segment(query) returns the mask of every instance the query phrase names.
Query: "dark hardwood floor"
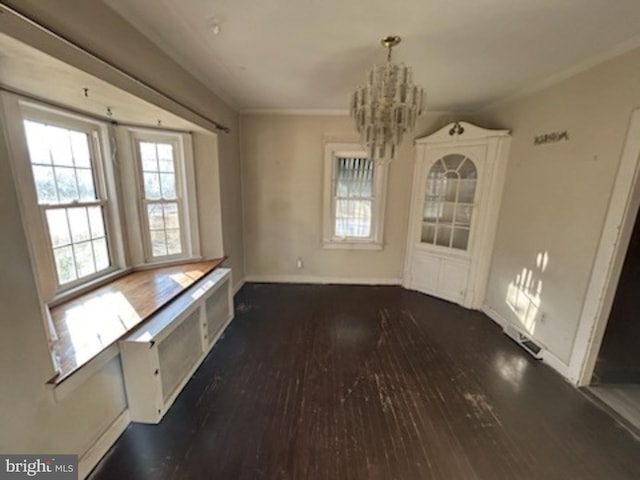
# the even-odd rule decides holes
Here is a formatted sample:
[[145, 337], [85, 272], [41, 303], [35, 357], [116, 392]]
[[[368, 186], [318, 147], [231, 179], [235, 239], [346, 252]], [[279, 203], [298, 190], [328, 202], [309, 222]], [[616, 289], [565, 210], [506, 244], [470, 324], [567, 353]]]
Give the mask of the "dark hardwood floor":
[[159, 426], [131, 425], [94, 471], [92, 479], [377, 479], [381, 480], [440, 479], [446, 480], [499, 479], [586, 479], [607, 480], [640, 478], [640, 443], [547, 366], [532, 359], [509, 339], [485, 315], [397, 287], [361, 287], [246, 284], [236, 298], [236, 318]]

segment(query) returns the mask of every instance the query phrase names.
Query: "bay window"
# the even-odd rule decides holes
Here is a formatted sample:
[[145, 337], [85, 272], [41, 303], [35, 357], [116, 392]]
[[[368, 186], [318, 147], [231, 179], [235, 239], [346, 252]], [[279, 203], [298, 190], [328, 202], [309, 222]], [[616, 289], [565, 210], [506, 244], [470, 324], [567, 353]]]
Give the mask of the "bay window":
[[45, 304], [61, 301], [131, 268], [200, 259], [194, 173], [191, 138], [188, 133], [121, 127], [13, 97], [5, 96], [3, 100], [8, 133], [13, 153], [12, 161], [21, 201], [21, 206], [41, 296]]

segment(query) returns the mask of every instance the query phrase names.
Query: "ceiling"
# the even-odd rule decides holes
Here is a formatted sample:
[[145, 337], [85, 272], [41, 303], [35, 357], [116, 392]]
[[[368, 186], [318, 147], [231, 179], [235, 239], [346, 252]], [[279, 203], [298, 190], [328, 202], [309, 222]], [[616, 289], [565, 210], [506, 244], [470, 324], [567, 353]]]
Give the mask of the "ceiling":
[[109, 5], [231, 105], [241, 110], [270, 109], [345, 109], [350, 93], [365, 81], [366, 72], [374, 62], [384, 63], [385, 53], [378, 40], [388, 34], [399, 34], [404, 41], [394, 52], [394, 59], [405, 62], [414, 68], [414, 79], [427, 91], [429, 111], [475, 111], [504, 98], [592, 64], [632, 46], [640, 46], [640, 0], [545, 0], [525, 1], [501, 0], [204, 0], [104, 0]]
[[[71, 108], [110, 120], [144, 126], [157, 126], [159, 120], [163, 127], [190, 131], [201, 129], [189, 122], [80, 70], [20, 42], [4, 34], [0, 34], [0, 85], [5, 88], [62, 106]], [[111, 108], [112, 116], [107, 116], [107, 107]], [[83, 91], [87, 87], [87, 96]]]

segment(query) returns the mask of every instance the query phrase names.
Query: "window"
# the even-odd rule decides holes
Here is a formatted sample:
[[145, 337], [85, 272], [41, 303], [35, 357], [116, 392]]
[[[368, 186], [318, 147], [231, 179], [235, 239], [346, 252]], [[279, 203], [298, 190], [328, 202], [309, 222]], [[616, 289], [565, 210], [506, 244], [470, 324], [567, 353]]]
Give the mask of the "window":
[[83, 130], [62, 125], [25, 119], [24, 127], [38, 204], [45, 222], [59, 286], [65, 286], [107, 270], [111, 265], [108, 237], [105, 222], [106, 195], [98, 176], [99, 167], [95, 152], [91, 129]]
[[167, 143], [137, 142], [142, 178], [142, 190], [144, 194], [142, 198], [143, 210], [145, 214], [146, 226], [150, 241], [150, 255], [155, 258], [183, 254], [181, 235], [181, 225], [180, 204], [176, 179], [174, 145]]
[[37, 104], [7, 94], [3, 96], [3, 112], [9, 120], [5, 125], [11, 145], [15, 180], [20, 185], [21, 209], [43, 303], [57, 302], [129, 268], [150, 264], [157, 264], [200, 258], [199, 235], [191, 139], [190, 134], [125, 128], [121, 126], [113, 126], [75, 114]]
[[354, 144], [327, 144], [325, 148], [325, 169], [323, 239], [326, 248], [381, 248], [387, 165], [379, 164], [369, 158], [360, 145]]
[[141, 222], [141, 237], [145, 240], [144, 254], [147, 261], [152, 262], [189, 257], [193, 257], [198, 250], [197, 239], [197, 217], [195, 217], [195, 199], [193, 188], [187, 189], [187, 183], [195, 184], [192, 162], [184, 143], [184, 138], [179, 134], [162, 133], [145, 130], [130, 130], [130, 138], [132, 142], [136, 166], [137, 187]]
[[467, 250], [469, 242], [472, 217], [477, 179], [477, 171], [473, 162], [467, 157], [457, 154], [450, 154], [436, 161], [429, 171], [426, 186], [421, 237], [422, 243], [459, 250]]

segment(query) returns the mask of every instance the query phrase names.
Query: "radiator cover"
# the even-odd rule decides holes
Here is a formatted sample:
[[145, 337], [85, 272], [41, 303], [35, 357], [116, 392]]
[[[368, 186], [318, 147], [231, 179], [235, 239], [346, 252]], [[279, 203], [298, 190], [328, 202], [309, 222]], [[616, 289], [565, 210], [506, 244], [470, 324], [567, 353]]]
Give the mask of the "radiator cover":
[[183, 293], [168, 306], [153, 316], [143, 327], [119, 342], [120, 351], [131, 421], [158, 424], [183, 388], [234, 316], [231, 275], [230, 269], [218, 268]]

